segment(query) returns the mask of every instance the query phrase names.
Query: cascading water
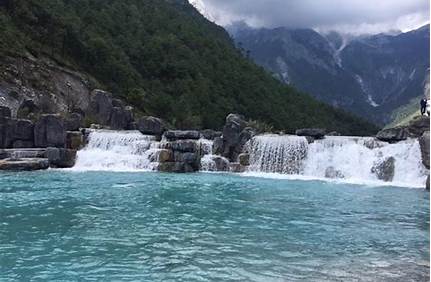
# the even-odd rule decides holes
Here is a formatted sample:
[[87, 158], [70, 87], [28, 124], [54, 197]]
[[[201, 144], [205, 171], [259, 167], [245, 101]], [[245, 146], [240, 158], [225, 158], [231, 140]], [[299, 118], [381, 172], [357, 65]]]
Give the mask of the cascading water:
[[249, 144], [250, 158], [250, 170], [253, 171], [271, 173], [294, 174], [299, 174], [302, 169], [302, 161], [306, 156], [308, 143], [305, 137], [291, 136], [264, 135], [253, 138]]
[[137, 131], [118, 131], [98, 130], [90, 133], [88, 137], [88, 143], [86, 147], [78, 152], [76, 164], [73, 169], [76, 170], [102, 170], [119, 171], [142, 170], [153, 170], [157, 164], [154, 160], [155, 153], [158, 149], [158, 142], [156, 142], [154, 136], [146, 136]]
[[228, 169], [229, 160], [223, 157], [216, 155], [213, 154], [213, 141], [205, 139], [200, 139], [201, 156], [200, 169], [201, 171], [208, 172], [220, 171], [220, 170], [224, 171]]
[[336, 178], [361, 183], [380, 180], [373, 168], [377, 167], [392, 157], [394, 161], [394, 167], [391, 177], [391, 183], [397, 183], [423, 187], [429, 171], [424, 167], [421, 161], [421, 155], [419, 142], [413, 139], [393, 144], [378, 141], [370, 137], [327, 137], [322, 140], [317, 140], [309, 145], [305, 138], [293, 136], [264, 135], [255, 137], [249, 142], [250, 162], [249, 172], [260, 173], [277, 173], [304, 176], [314, 178]]

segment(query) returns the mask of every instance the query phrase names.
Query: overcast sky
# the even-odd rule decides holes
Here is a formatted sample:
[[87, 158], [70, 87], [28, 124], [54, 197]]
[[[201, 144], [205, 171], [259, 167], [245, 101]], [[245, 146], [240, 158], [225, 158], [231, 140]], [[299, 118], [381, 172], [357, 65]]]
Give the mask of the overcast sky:
[[429, 22], [430, 0], [193, 0], [202, 3], [207, 14], [220, 25], [227, 25], [234, 21], [244, 21], [248, 24], [255, 27], [275, 27], [284, 26], [294, 28], [312, 28], [320, 30], [335, 30], [352, 33], [375, 33], [398, 29], [403, 31], [407, 31], [423, 25]]

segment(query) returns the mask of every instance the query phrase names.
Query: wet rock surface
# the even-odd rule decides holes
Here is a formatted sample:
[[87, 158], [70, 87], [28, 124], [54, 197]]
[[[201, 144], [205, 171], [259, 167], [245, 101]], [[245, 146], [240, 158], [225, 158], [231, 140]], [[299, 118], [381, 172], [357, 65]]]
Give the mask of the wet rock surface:
[[296, 130], [295, 134], [299, 136], [306, 136], [311, 137], [315, 139], [321, 139], [325, 137], [326, 131], [325, 129], [315, 128], [303, 128], [305, 129], [300, 129]]
[[373, 167], [371, 168], [371, 172], [375, 174], [379, 180], [386, 181], [384, 182], [389, 182], [393, 180], [395, 172], [395, 158], [393, 157], [388, 157], [381, 162], [379, 163], [375, 163]]
[[408, 131], [403, 127], [399, 127], [395, 128], [391, 128], [382, 130], [381, 131], [377, 133], [376, 138], [382, 141], [388, 142], [390, 143], [394, 143], [405, 140], [408, 138]]

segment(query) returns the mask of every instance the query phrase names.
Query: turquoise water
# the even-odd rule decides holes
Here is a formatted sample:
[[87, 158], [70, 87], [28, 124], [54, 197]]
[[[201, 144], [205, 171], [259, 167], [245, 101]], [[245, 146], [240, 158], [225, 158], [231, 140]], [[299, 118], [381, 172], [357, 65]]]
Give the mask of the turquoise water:
[[190, 174], [182, 175], [151, 173], [80, 173], [50, 171], [30, 173], [0, 173], [0, 281], [158, 281], [162, 280], [183, 281], [423, 281], [429, 280], [429, 194], [423, 190], [391, 187], [368, 187], [320, 182], [264, 179], [218, 174]]

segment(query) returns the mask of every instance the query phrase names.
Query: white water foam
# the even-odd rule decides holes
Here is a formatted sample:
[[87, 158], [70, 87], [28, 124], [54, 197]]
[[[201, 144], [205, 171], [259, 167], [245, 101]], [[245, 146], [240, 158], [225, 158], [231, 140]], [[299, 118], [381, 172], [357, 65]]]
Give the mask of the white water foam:
[[[353, 183], [351, 184], [390, 185], [416, 187], [423, 187], [429, 172], [422, 164], [419, 142], [413, 139], [395, 144], [390, 144], [378, 141], [370, 137], [327, 137], [322, 140], [317, 140], [309, 145], [305, 138], [294, 136], [263, 135], [255, 137], [249, 144], [250, 158], [251, 164], [249, 170], [245, 175], [252, 176], [309, 180], [313, 179], [326, 180], [328, 168], [336, 174], [331, 181]], [[395, 160], [394, 176], [392, 182], [382, 182], [370, 168], [380, 163], [392, 156]]]
[[149, 136], [143, 135], [138, 131], [119, 131], [97, 130], [90, 133], [88, 143], [86, 147], [77, 153], [77, 160], [75, 165], [71, 170], [82, 171], [151, 171], [156, 167], [157, 163], [153, 161], [155, 152], [158, 150], [158, 142], [156, 142], [154, 136]]

